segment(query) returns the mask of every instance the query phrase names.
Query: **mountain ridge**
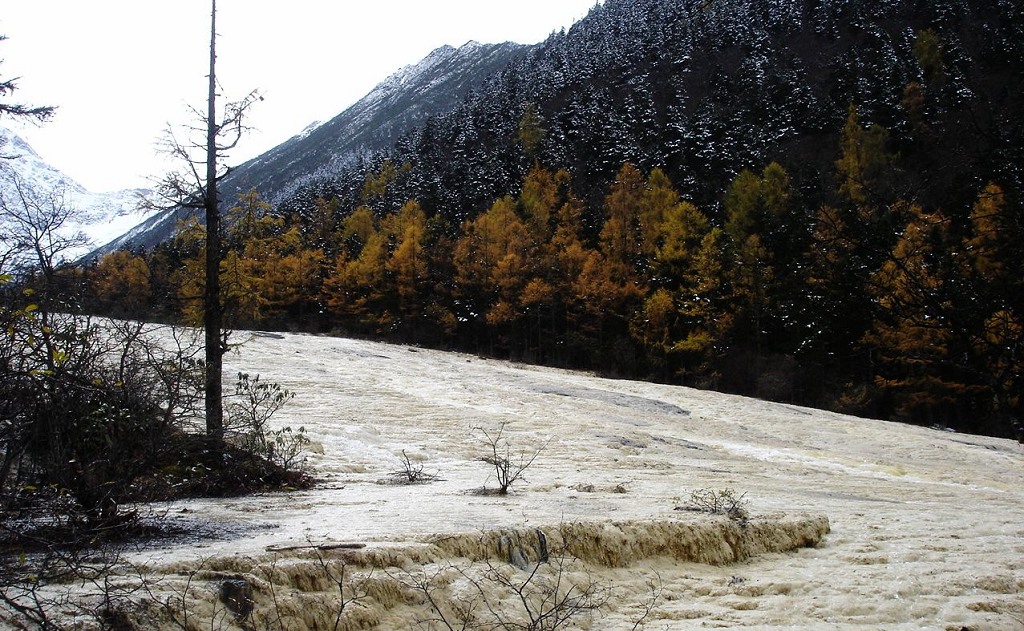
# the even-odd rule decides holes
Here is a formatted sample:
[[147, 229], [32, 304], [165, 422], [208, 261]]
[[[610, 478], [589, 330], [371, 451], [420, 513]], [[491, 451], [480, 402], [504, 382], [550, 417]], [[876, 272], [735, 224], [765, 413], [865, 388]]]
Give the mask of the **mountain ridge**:
[[[676, 0], [609, 1], [599, 6], [566, 33], [541, 44], [492, 79], [488, 90], [448, 115], [438, 115], [428, 133], [422, 128], [391, 157], [397, 163], [413, 163], [409, 188], [395, 193], [396, 201], [414, 197], [463, 219], [480, 211], [520, 180], [530, 163], [518, 157], [514, 131], [525, 102], [536, 102], [548, 129], [539, 157], [546, 164], [567, 167], [588, 199], [599, 203], [620, 164], [629, 160], [645, 171], [662, 166], [687, 197], [703, 206], [714, 206], [730, 180], [744, 169], [759, 169], [775, 159], [792, 168], [801, 186], [818, 185], [839, 147], [833, 141], [852, 103], [866, 122], [890, 128], [895, 149], [927, 155], [926, 143], [945, 140], [943, 151], [977, 163], [953, 170], [954, 178], [933, 180], [937, 199], [945, 199], [951, 184], [963, 185], [965, 172], [986, 169], [1020, 189], [1020, 175], [1002, 166], [1021, 158], [1020, 122], [1009, 116], [1014, 100], [984, 77], [1014, 66], [1000, 51], [1021, 55], [1020, 11], [996, 0], [973, 5], [907, 1], [824, 3], [783, 0], [693, 3]], [[938, 42], [941, 73], [923, 72], [914, 49], [917, 32], [930, 29], [949, 40]], [[902, 90], [915, 82], [921, 109], [911, 114], [932, 127], [930, 134], [910, 119]], [[973, 135], [999, 144], [1000, 159], [997, 164], [978, 149], [967, 125], [982, 125]], [[970, 97], [982, 104], [973, 120], [954, 121]], [[332, 190], [348, 203], [353, 199], [352, 178], [342, 178]], [[416, 154], [426, 132], [431, 146]], [[440, 186], [425, 191], [419, 182], [438, 182]], [[454, 177], [468, 169], [473, 178]]]
[[[222, 205], [233, 205], [238, 194], [254, 189], [265, 199], [275, 204], [310, 179], [329, 176], [341, 168], [357, 163], [367, 155], [386, 149], [402, 135], [431, 115], [450, 109], [493, 72], [530, 47], [518, 43], [484, 44], [471, 40], [459, 47], [445, 45], [435, 49], [420, 61], [404, 66], [383, 80], [362, 98], [328, 121], [312, 124], [285, 142], [233, 168], [222, 180]], [[174, 233], [180, 220], [192, 214], [191, 209], [171, 208], [149, 217], [129, 231], [101, 246], [90, 254], [91, 259], [122, 248], [148, 249], [170, 238]]]

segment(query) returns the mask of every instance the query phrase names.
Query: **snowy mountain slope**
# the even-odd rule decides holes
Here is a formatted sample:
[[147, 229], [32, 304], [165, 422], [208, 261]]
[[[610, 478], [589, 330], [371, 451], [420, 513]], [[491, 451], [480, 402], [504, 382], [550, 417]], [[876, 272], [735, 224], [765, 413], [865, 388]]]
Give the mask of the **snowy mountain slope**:
[[[360, 156], [390, 147], [398, 138], [433, 114], [451, 109], [486, 78], [530, 47], [514, 43], [482, 44], [471, 41], [458, 48], [447, 46], [439, 47], [419, 62], [402, 68], [380, 83], [368, 94], [330, 121], [307, 126], [301, 133], [261, 155], [233, 169], [221, 184], [222, 204], [232, 204], [238, 193], [256, 189], [264, 199], [273, 202], [311, 176], [333, 172], [337, 167], [356, 161]], [[180, 209], [174, 209], [152, 218], [96, 251], [96, 255], [127, 246], [151, 247], [170, 236], [185, 213]]]
[[[733, 628], [890, 629], [1019, 629], [1024, 616], [1024, 446], [1012, 441], [944, 432], [680, 387], [627, 381], [401, 346], [314, 336], [253, 334], [226, 358], [225, 374], [260, 374], [297, 394], [274, 423], [304, 428], [312, 440], [310, 466], [322, 483], [310, 491], [228, 499], [191, 500], [167, 506], [168, 513], [222, 535], [148, 550], [141, 558], [162, 569], [162, 580], [198, 576], [189, 572], [221, 568], [259, 582], [274, 575], [292, 628], [302, 629], [329, 607], [337, 585], [319, 580], [309, 544], [365, 543], [365, 557], [399, 564], [386, 570], [357, 566], [350, 551], [324, 552], [333, 560], [350, 560], [349, 572], [383, 580], [419, 568], [426, 574], [471, 562], [458, 556], [436, 560], [428, 544], [499, 530], [556, 529], [563, 524], [598, 524], [585, 532], [603, 538], [615, 563], [591, 561], [571, 576], [595, 579], [608, 589], [609, 600], [587, 628], [631, 629], [654, 581], [661, 589], [645, 629]], [[690, 521], [691, 514], [675, 510], [695, 489], [727, 489], [743, 493], [753, 516], [825, 514], [832, 532], [815, 548], [716, 566], [676, 560], [671, 540], [659, 541], [655, 525]], [[493, 473], [480, 460], [488, 447], [477, 427], [492, 431], [505, 422], [512, 455], [543, 449], [511, 496], [475, 495], [474, 489], [494, 485]], [[378, 607], [370, 597], [356, 610], [371, 609], [379, 629], [426, 628], [415, 623], [430, 613], [410, 597], [406, 606]], [[440, 480], [411, 487], [384, 483], [401, 467], [402, 452]], [[216, 571], [195, 588], [194, 616], [215, 612]], [[694, 550], [717, 545], [709, 533]], [[646, 556], [645, 547], [658, 544], [663, 552]]]
[[[605, 0], [570, 29], [534, 46], [468, 44], [460, 48], [444, 47], [387, 80], [338, 118], [301, 134], [237, 169], [226, 191], [256, 188], [267, 200], [292, 214], [320, 196], [337, 197], [346, 208], [356, 204], [366, 169], [385, 157], [413, 168], [389, 190], [392, 206], [413, 199], [459, 223], [517, 187], [531, 161], [523, 159], [516, 132], [525, 103], [535, 103], [547, 129], [539, 153], [541, 163], [572, 172], [575, 193], [598, 206], [620, 166], [628, 161], [645, 172], [660, 167], [687, 198], [714, 215], [721, 211], [720, 196], [738, 173], [777, 161], [787, 170], [795, 187], [808, 192], [807, 207], [816, 207], [835, 166], [838, 135], [853, 104], [865, 125], [878, 124], [891, 131], [893, 147], [914, 166], [901, 172], [900, 188], [920, 196], [924, 204], [969, 206], [982, 182], [995, 181], [1018, 194], [1022, 159], [1021, 18], [1015, 4], [992, 0], [972, 3], [945, 0], [819, 3], [790, 0], [752, 0], [696, 3], [679, 0]], [[904, 94], [929, 83], [914, 48], [919, 32], [939, 34], [945, 73], [926, 89], [923, 110], [909, 111]], [[384, 155], [363, 157], [394, 142], [405, 129], [411, 133]]]
[[[515, 133], [526, 103], [534, 103], [546, 129], [538, 157], [547, 168], [566, 168], [573, 176], [574, 191], [597, 208], [622, 164], [628, 161], [645, 173], [656, 167], [663, 170], [680, 192], [707, 213], [718, 214], [728, 184], [744, 169], [759, 171], [774, 160], [787, 170], [795, 188], [814, 193], [807, 206], [816, 207], [835, 167], [838, 136], [853, 104], [864, 125], [877, 124], [891, 131], [892, 150], [902, 152], [909, 167], [900, 172], [900, 186], [929, 205], [971, 204], [980, 182], [993, 181], [1020, 191], [1024, 126], [1021, 122], [1024, 22], [1017, 4], [990, 0], [917, 0], [806, 2], [799, 0], [739, 0], [696, 2], [681, 0], [606, 0], [568, 30], [527, 51], [450, 114], [436, 117], [387, 156], [395, 163], [413, 167], [393, 188], [394, 211], [409, 198], [457, 223], [473, 217], [518, 186], [532, 161], [524, 160]], [[938, 33], [946, 74], [928, 88], [923, 112], [930, 132], [923, 134], [903, 95], [928, 81], [913, 49], [919, 33]], [[329, 193], [350, 205], [362, 181], [356, 174], [340, 174], [335, 185], [319, 182], [313, 195]], [[300, 204], [309, 204], [308, 195], [296, 195]]]
[[[150, 192], [142, 189], [100, 193], [90, 192], [41, 158], [26, 141], [10, 130], [0, 125], [0, 193], [8, 202], [17, 206], [16, 182], [39, 193], [62, 192], [64, 203], [74, 211], [74, 220], [68, 228], [72, 231], [80, 230], [88, 237], [92, 246], [107, 242], [134, 226], [145, 216], [145, 212], [139, 210], [140, 201]], [[91, 248], [87, 247], [80, 251], [66, 253], [72, 257], [84, 254]]]
[[525, 47], [511, 43], [489, 45], [469, 42], [458, 48], [442, 46], [417, 63], [404, 67], [380, 83], [369, 93], [338, 116], [303, 133], [239, 167], [226, 179], [225, 190], [247, 190], [254, 187], [266, 198], [272, 201], [294, 180], [317, 170], [331, 170], [332, 165], [350, 161], [360, 154], [386, 148], [393, 144], [402, 133], [417, 125], [431, 114], [448, 109], [460, 100], [486, 76], [507, 63], [510, 58]]

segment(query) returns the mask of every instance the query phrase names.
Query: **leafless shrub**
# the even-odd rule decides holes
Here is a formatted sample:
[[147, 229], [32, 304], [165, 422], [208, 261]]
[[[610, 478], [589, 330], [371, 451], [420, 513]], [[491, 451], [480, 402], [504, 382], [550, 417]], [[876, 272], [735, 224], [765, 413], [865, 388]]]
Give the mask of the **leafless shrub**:
[[513, 455], [512, 444], [504, 434], [508, 423], [502, 422], [496, 430], [489, 431], [481, 427], [473, 428], [483, 434], [489, 453], [478, 459], [493, 468], [498, 487], [491, 492], [484, 487], [483, 493], [492, 493], [500, 496], [508, 495], [513, 484], [524, 479], [525, 472], [548, 445], [549, 440], [532, 452], [521, 451], [517, 455]]
[[737, 495], [734, 489], [728, 488], [717, 490], [703, 488], [692, 491], [687, 504], [679, 507], [675, 510], [686, 510], [718, 515], [724, 515], [735, 520], [746, 520], [749, 515], [746, 508], [747, 503], [745, 499], [746, 493]]
[[[536, 562], [521, 564], [510, 561], [504, 551], [499, 560], [488, 558], [461, 566], [446, 563], [431, 571], [422, 568], [389, 576], [411, 591], [419, 595], [431, 609], [431, 616], [419, 621], [421, 628], [454, 631], [504, 630], [509, 631], [553, 631], [569, 628], [599, 610], [607, 601], [610, 591], [583, 569], [581, 561], [569, 553], [566, 544], [549, 553], [545, 552]], [[654, 607], [645, 605], [645, 612]]]
[[431, 616], [416, 621], [420, 626], [427, 629], [445, 628], [449, 631], [468, 631], [478, 628], [478, 621], [476, 611], [479, 603], [477, 598], [450, 598], [440, 592], [452, 583], [454, 577], [460, 574], [460, 570], [447, 562], [429, 571], [422, 567], [413, 570], [400, 572], [387, 572], [389, 577], [404, 588], [418, 595], [431, 608]]
[[[587, 576], [581, 580], [570, 580], [570, 572], [575, 570], [579, 561], [564, 549], [550, 557], [549, 563], [538, 563], [529, 568], [526, 573], [511, 566], [497, 565], [487, 559], [483, 578], [472, 581], [483, 605], [498, 629], [520, 631], [552, 631], [566, 628], [575, 620], [598, 610], [607, 600], [608, 590], [593, 577]], [[495, 598], [493, 587], [500, 587]]]
[[429, 473], [425, 471], [425, 465], [421, 463], [415, 463], [410, 459], [405, 450], [402, 450], [402, 455], [401, 468], [387, 474], [388, 480], [391, 484], [411, 485], [424, 484], [436, 481], [440, 479], [437, 473]]
[[[116, 624], [128, 624], [128, 612], [134, 608], [134, 596], [140, 589], [138, 582], [117, 580], [112, 570], [120, 566], [124, 545], [109, 545], [100, 550], [81, 545], [55, 545], [40, 535], [33, 538], [22, 531], [13, 532], [14, 540], [6, 539], [13, 533], [4, 526], [4, 547], [0, 561], [0, 628], [9, 623], [14, 628], [60, 629], [68, 627], [71, 620], [90, 621], [102, 628], [132, 628]], [[34, 542], [39, 546], [15, 554], [8, 548], [9, 544], [31, 546]]]
[[647, 580], [647, 586], [650, 590], [648, 596], [641, 605], [641, 615], [635, 620], [631, 629], [633, 631], [640, 631], [646, 628], [646, 623], [648, 619], [652, 614], [661, 598], [664, 591], [664, 584], [660, 575], [655, 571], [655, 577]]
[[325, 558], [320, 545], [313, 548], [319, 569], [329, 580], [336, 589], [337, 596], [334, 601], [336, 605], [334, 623], [331, 631], [336, 631], [342, 627], [342, 618], [346, 610], [353, 605], [357, 605], [369, 595], [366, 587], [372, 576], [372, 572], [359, 580], [355, 580], [347, 573], [348, 565], [343, 559], [338, 559], [332, 562]]
[[[193, 594], [194, 584], [198, 576], [206, 570], [207, 559], [203, 559], [196, 567], [185, 573], [185, 585], [179, 590], [163, 588], [167, 592], [158, 594], [153, 590], [160, 585], [148, 581], [144, 581], [148, 597], [156, 606], [157, 615], [165, 624], [188, 631], [204, 624], [189, 614], [192, 610], [192, 600], [196, 598]], [[215, 630], [218, 613], [215, 609], [214, 618], [209, 621], [209, 628]], [[222, 619], [224, 612], [220, 612]]]
[[[333, 631], [350, 628], [345, 624], [345, 615], [353, 604], [357, 604], [369, 596], [368, 589], [372, 576], [356, 577], [349, 570], [348, 562], [341, 558], [328, 558], [323, 554], [327, 547], [310, 542], [302, 548], [312, 551], [315, 563], [314, 570], [316, 576], [326, 579], [336, 593], [326, 601], [331, 603], [334, 619], [330, 627], [323, 627]], [[262, 577], [270, 594], [272, 606], [266, 611], [254, 615], [251, 604], [248, 613], [241, 619], [250, 624], [248, 628], [259, 629], [286, 629], [291, 628], [286, 619], [286, 610], [274, 581], [274, 576], [279, 559], [275, 555], [273, 560], [261, 570]]]

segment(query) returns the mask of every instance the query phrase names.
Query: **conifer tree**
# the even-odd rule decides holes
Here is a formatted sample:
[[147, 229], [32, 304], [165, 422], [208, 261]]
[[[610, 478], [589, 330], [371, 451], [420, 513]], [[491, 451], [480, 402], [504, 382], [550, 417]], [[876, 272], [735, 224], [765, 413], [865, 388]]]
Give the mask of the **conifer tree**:
[[841, 197], [855, 205], [864, 208], [875, 206], [882, 202], [882, 179], [893, 158], [887, 151], [889, 136], [887, 129], [875, 124], [865, 128], [861, 125], [857, 108], [851, 104], [842, 132], [840, 147], [841, 154], [836, 164], [839, 181], [838, 191]]
[[175, 289], [177, 301], [180, 306], [180, 313], [178, 314], [185, 323], [191, 326], [202, 326], [205, 278], [205, 251], [206, 247], [205, 228], [197, 217], [193, 216], [180, 222], [175, 234], [172, 248], [180, 262], [170, 276], [171, 284]]
[[955, 293], [962, 298], [963, 308], [971, 313], [974, 326], [971, 346], [985, 370], [985, 380], [992, 392], [992, 416], [1000, 425], [994, 431], [1006, 435], [1024, 436], [1021, 420], [1024, 403], [1024, 356], [1019, 352], [1024, 345], [1024, 229], [1020, 220], [1020, 208], [1009, 200], [1000, 186], [990, 182], [979, 195], [969, 214], [969, 229], [964, 236], [958, 271], [963, 280]]
[[533, 245], [538, 246], [547, 242], [551, 237], [553, 219], [563, 195], [563, 190], [569, 177], [566, 172], [553, 173], [536, 163], [525, 175], [519, 199], [519, 205], [530, 234]]
[[607, 258], [610, 264], [617, 268], [615, 273], [623, 276], [623, 280], [632, 275], [641, 257], [643, 234], [640, 217], [643, 197], [646, 187], [645, 179], [638, 169], [629, 162], [622, 166], [605, 200], [606, 217], [601, 231], [600, 242], [602, 252]]
[[394, 296], [397, 314], [411, 335], [415, 336], [415, 327], [423, 318], [427, 290], [426, 283], [429, 278], [425, 248], [426, 244], [427, 219], [422, 207], [416, 201], [407, 201], [398, 214], [391, 217], [382, 228], [390, 234], [394, 247], [389, 259], [385, 262], [385, 269], [389, 273], [390, 291]]
[[677, 339], [677, 330], [678, 310], [673, 293], [664, 287], [659, 287], [645, 299], [639, 314], [640, 318], [634, 318], [631, 322], [631, 332], [633, 336], [645, 348], [657, 358], [668, 354], [673, 348]]
[[666, 173], [661, 168], [655, 168], [649, 174], [645, 188], [640, 200], [639, 219], [642, 244], [641, 248], [647, 263], [651, 260], [660, 244], [659, 238], [662, 224], [665, 220], [666, 214], [679, 203], [679, 195]]
[[465, 225], [464, 236], [456, 242], [453, 257], [457, 295], [466, 305], [477, 320], [500, 332], [503, 341], [507, 342], [510, 331], [522, 314], [519, 310], [519, 296], [524, 285], [530, 249], [530, 232], [516, 212], [516, 200], [506, 196], [495, 201], [489, 210]]
[[[882, 184], [894, 159], [886, 147], [888, 132], [875, 124], [866, 129], [862, 126], [856, 107], [851, 106], [840, 136], [839, 158], [835, 161], [837, 182], [834, 198], [818, 208], [806, 251], [804, 291], [800, 299], [801, 336], [800, 357], [822, 374], [819, 384], [825, 398], [840, 397], [836, 392], [852, 380], [859, 385], [870, 380], [870, 355], [859, 350], [859, 342], [872, 325], [875, 307], [868, 290], [870, 276], [891, 256], [897, 236], [907, 220], [900, 215], [908, 206], [891, 197]], [[857, 413], [877, 413], [873, 410], [851, 407], [849, 411]]]
[[526, 157], [531, 160], [536, 160], [539, 155], [542, 143], [548, 131], [543, 127], [544, 121], [538, 110], [537, 105], [531, 102], [527, 104], [518, 126], [518, 136]]
[[583, 220], [584, 206], [578, 198], [569, 193], [555, 215], [555, 230], [550, 240], [543, 248], [543, 267], [547, 272], [546, 278], [551, 286], [553, 300], [552, 311], [562, 314], [553, 328], [562, 327], [559, 335], [547, 345], [557, 346], [565, 359], [584, 354], [588, 346], [581, 335], [588, 323], [586, 301], [576, 293], [579, 288], [577, 283], [588, 260], [597, 254], [585, 241]]
[[343, 253], [337, 258], [334, 268], [323, 284], [323, 298], [331, 314], [361, 325], [368, 332], [379, 335], [390, 327], [392, 314], [382, 307], [385, 267], [388, 256], [386, 235], [374, 227], [371, 232], [362, 234], [365, 240], [356, 257], [350, 258]]
[[265, 318], [274, 319], [288, 314], [290, 321], [302, 324], [319, 312], [317, 301], [326, 270], [323, 250], [302, 247], [302, 235], [296, 225], [278, 237], [276, 250], [262, 263], [259, 290], [262, 296]]
[[689, 289], [687, 285], [692, 271], [690, 264], [703, 236], [710, 228], [706, 218], [691, 203], [679, 201], [679, 196], [665, 172], [657, 168], [652, 170], [640, 199], [640, 222], [648, 293], [630, 321], [630, 333], [650, 355], [648, 362], [667, 379], [675, 372], [676, 343], [687, 334], [678, 304]]
[[930, 28], [917, 31], [913, 48], [913, 52], [920, 66], [924, 78], [928, 85], [937, 88], [945, 81], [945, 65], [942, 58], [943, 53], [941, 40], [936, 32]]
[[519, 295], [517, 308], [529, 322], [523, 333], [523, 353], [543, 354], [551, 347], [558, 327], [556, 311], [564, 312], [564, 304], [568, 294], [559, 294], [557, 287], [565, 288], [565, 279], [560, 274], [561, 266], [559, 258], [562, 254], [552, 242], [556, 240], [571, 239], [560, 208], [576, 203], [570, 199], [570, 176], [564, 169], [554, 173], [535, 163], [525, 177], [519, 199], [519, 205], [529, 237], [525, 262], [525, 279]]
[[357, 258], [365, 245], [377, 231], [376, 222], [373, 212], [366, 206], [360, 205], [341, 222], [340, 235], [345, 247], [345, 252], [349, 259]]
[[301, 232], [303, 247], [310, 250], [319, 250], [327, 260], [337, 255], [342, 241], [339, 232], [340, 201], [336, 198], [328, 199], [319, 195], [314, 201], [308, 221], [303, 222], [299, 221], [293, 222], [302, 228]]
[[681, 295], [679, 312], [683, 322], [684, 337], [675, 342], [672, 350], [687, 356], [684, 372], [691, 382], [702, 386], [717, 387], [719, 376], [717, 362], [730, 346], [729, 334], [733, 326], [733, 316], [730, 310], [724, 308], [729, 298], [729, 286], [725, 276], [727, 267], [725, 259], [727, 236], [721, 228], [713, 228], [701, 237], [699, 246], [693, 256], [687, 281], [690, 290]]
[[948, 250], [950, 245], [946, 218], [910, 204], [906, 213], [910, 218], [890, 257], [872, 277], [869, 288], [879, 307], [873, 327], [865, 336], [865, 340], [874, 350], [879, 369], [874, 382], [893, 400], [897, 417], [905, 421], [950, 424], [957, 420], [957, 411], [965, 409], [965, 403], [978, 395], [978, 387], [962, 372], [963, 364], [957, 357], [963, 350], [962, 324], [948, 302], [951, 266]]
[[[736, 323], [743, 331], [740, 335], [757, 354], [789, 352], [783, 332], [785, 327], [787, 295], [797, 283], [793, 269], [799, 267], [795, 220], [792, 208], [792, 195], [788, 174], [778, 163], [770, 163], [759, 176], [746, 169], [736, 177], [727, 189], [724, 200], [726, 218], [725, 231], [730, 236], [731, 266], [730, 270]], [[760, 372], [762, 367], [754, 366], [753, 370]]]
[[1000, 187], [989, 184], [971, 210], [969, 228], [962, 237], [955, 236], [956, 223], [939, 211], [927, 212], [912, 204], [906, 205], [907, 223], [891, 254], [871, 278], [870, 292], [877, 306], [873, 326], [863, 339], [876, 360], [875, 384], [891, 405], [894, 418], [919, 423], [948, 425], [970, 431], [1012, 436], [1014, 419], [1019, 414], [1022, 388], [1020, 376], [1023, 365], [1016, 351], [1024, 340], [1018, 316], [1021, 268], [1014, 255], [1016, 229], [1007, 216]]
[[151, 276], [149, 265], [144, 257], [135, 255], [125, 250], [119, 250], [102, 256], [89, 276], [92, 298], [103, 313], [116, 317], [141, 319], [148, 315], [152, 294]]

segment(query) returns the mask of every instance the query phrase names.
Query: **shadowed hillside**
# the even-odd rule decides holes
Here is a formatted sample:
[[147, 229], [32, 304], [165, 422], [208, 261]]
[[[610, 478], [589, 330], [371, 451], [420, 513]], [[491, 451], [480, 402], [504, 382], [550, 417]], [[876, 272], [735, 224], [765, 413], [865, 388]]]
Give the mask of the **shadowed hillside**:
[[[452, 56], [445, 75], [468, 91], [400, 136], [394, 145], [352, 161], [309, 163], [283, 195], [267, 197], [256, 187], [224, 201], [233, 230], [223, 272], [234, 325], [350, 334], [690, 385], [931, 426], [1003, 436], [1020, 436], [1024, 382], [1020, 347], [1024, 333], [1022, 191], [1024, 16], [1015, 3], [892, 0], [887, 2], [607, 0], [567, 31], [500, 61], [476, 45]], [[86, 309], [140, 318], [194, 317], [201, 229], [195, 226], [141, 256], [151, 271], [152, 309], [128, 314], [114, 289], [93, 292]], [[462, 55], [502, 65], [496, 72], [462, 77]], [[97, 278], [116, 278], [126, 267], [123, 259], [91, 270]]]

